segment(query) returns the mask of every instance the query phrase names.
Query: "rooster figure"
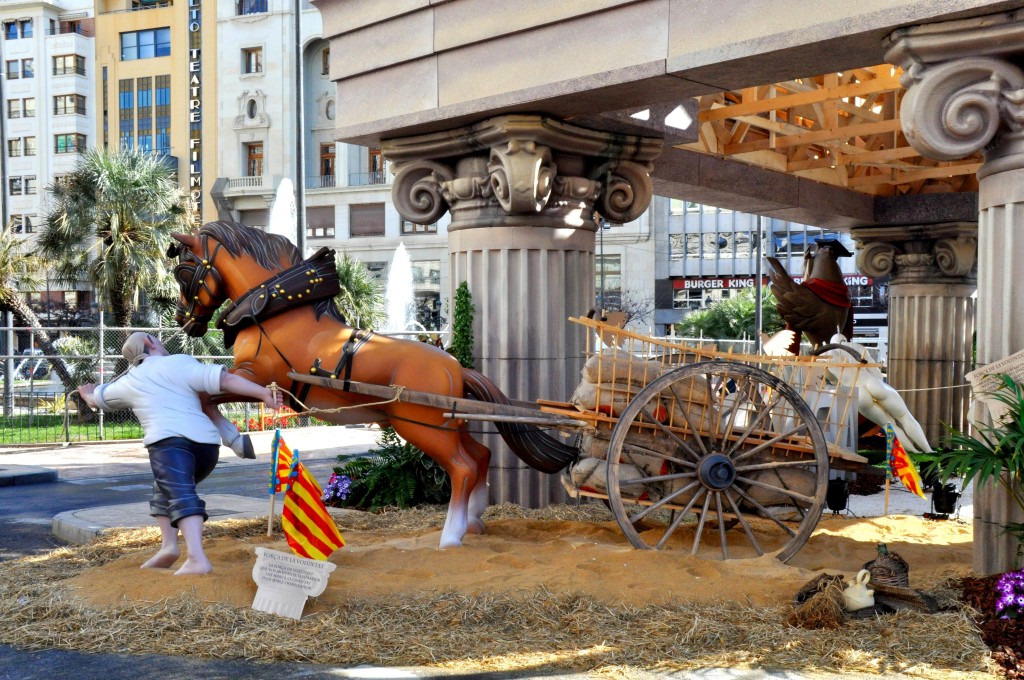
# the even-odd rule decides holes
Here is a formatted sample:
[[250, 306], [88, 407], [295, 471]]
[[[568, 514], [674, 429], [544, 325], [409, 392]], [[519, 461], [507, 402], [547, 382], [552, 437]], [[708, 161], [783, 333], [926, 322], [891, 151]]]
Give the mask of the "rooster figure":
[[852, 338], [853, 316], [849, 292], [838, 264], [838, 258], [853, 256], [851, 252], [837, 240], [817, 239], [818, 248], [813, 254], [809, 252], [805, 255], [804, 278], [800, 284], [793, 280], [780, 261], [773, 257], [767, 257], [772, 293], [776, 299], [779, 314], [796, 334], [793, 344], [789, 348], [792, 354], [798, 354], [801, 332], [815, 346], [826, 344], [835, 333], [841, 332], [848, 338]]
[[862, 569], [867, 569], [871, 574], [870, 582], [874, 585], [880, 585], [905, 588], [909, 587], [909, 565], [898, 553], [890, 552], [885, 543], [879, 543], [877, 547], [878, 557], [864, 564]]

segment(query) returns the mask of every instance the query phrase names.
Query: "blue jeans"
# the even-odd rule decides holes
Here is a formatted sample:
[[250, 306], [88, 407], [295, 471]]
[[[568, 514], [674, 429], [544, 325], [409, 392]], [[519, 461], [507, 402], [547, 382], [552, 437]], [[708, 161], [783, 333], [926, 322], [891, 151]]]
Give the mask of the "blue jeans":
[[176, 527], [180, 519], [194, 515], [203, 515], [204, 521], [208, 519], [204, 502], [197, 495], [196, 484], [206, 478], [216, 466], [219, 456], [219, 445], [198, 443], [183, 437], [168, 437], [148, 446], [151, 466], [154, 476], [153, 494], [150, 504], [151, 516], [169, 516], [172, 526]]

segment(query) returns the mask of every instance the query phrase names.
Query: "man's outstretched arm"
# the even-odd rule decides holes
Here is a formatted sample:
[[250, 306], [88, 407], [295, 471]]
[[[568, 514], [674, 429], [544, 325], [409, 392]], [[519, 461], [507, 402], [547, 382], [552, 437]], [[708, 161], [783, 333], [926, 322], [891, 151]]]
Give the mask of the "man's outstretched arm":
[[223, 371], [220, 377], [220, 391], [253, 398], [263, 402], [268, 408], [277, 409], [282, 408], [283, 400], [280, 391], [273, 391], [267, 387], [261, 386], [240, 376]]

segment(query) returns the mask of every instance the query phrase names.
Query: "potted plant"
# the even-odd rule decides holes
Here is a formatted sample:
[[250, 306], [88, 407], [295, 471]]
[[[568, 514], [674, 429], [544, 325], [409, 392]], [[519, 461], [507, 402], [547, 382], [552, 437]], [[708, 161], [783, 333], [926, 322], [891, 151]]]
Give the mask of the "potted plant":
[[[998, 375], [999, 386], [989, 396], [1006, 408], [1007, 412], [991, 425], [975, 425], [975, 434], [968, 434], [947, 425], [950, 435], [948, 439], [949, 449], [936, 452], [933, 458], [941, 472], [943, 483], [953, 477], [962, 478], [963, 488], [973, 481], [979, 484], [996, 483], [1004, 488], [1013, 502], [1024, 512], [1024, 388], [1007, 375]], [[1004, 532], [1014, 537], [1017, 542], [1016, 560], [1018, 569], [1024, 554], [1024, 521], [1003, 525]]]

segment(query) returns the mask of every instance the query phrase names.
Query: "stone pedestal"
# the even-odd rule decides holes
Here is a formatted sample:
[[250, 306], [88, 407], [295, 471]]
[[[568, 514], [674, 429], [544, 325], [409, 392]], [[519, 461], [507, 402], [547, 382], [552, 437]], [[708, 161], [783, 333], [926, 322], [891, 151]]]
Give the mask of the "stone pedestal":
[[975, 312], [977, 229], [975, 224], [954, 223], [941, 225], [857, 228], [851, 232], [858, 245], [858, 266], [861, 272], [874, 277], [890, 275], [889, 299], [888, 382], [901, 393], [909, 409], [922, 426], [931, 446], [938, 447], [947, 435], [945, 424], [961, 429], [966, 428], [970, 402], [965, 376], [972, 368], [972, 341], [975, 325]]
[[[907, 90], [901, 105], [901, 123], [908, 140], [921, 154], [937, 160], [953, 160], [983, 150], [984, 162], [979, 172], [977, 364], [987, 364], [1024, 349], [1024, 319], [1018, 302], [1024, 298], [1024, 278], [1019, 274], [1024, 251], [1024, 70], [1019, 65], [1024, 54], [1024, 18], [1018, 11], [981, 18], [902, 29], [891, 34], [886, 60], [905, 69], [901, 82]], [[1003, 523], [1024, 521], [1024, 514], [1000, 487], [992, 485], [976, 490], [974, 510], [974, 569], [985, 574], [1012, 569], [1017, 541], [1001, 533]]]
[[[587, 314], [594, 302], [595, 211], [613, 223], [634, 220], [648, 207], [651, 197], [650, 162], [661, 153], [661, 140], [589, 130], [541, 116], [516, 114], [490, 119], [469, 127], [383, 142], [382, 149], [394, 170], [393, 199], [402, 217], [417, 223], [430, 223], [449, 210], [450, 299], [459, 283], [467, 281], [474, 305], [475, 368], [493, 380], [511, 399], [532, 402], [538, 399], [567, 400], [580, 379], [585, 338], [581, 328], [566, 319]], [[494, 435], [485, 440], [494, 453], [489, 476], [492, 502], [513, 502], [536, 507], [566, 498], [556, 475], [545, 475], [529, 469]]]

